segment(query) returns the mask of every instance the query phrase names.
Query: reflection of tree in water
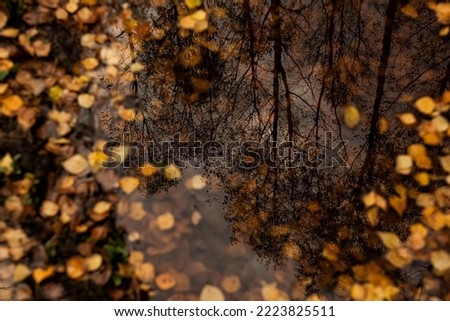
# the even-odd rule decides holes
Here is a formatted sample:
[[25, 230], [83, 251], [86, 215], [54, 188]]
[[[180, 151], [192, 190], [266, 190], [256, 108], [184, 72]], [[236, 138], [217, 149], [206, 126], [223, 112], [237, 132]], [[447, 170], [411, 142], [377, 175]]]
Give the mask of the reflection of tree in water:
[[[177, 133], [192, 147], [193, 139], [204, 142], [213, 140], [224, 144], [231, 141], [252, 142], [265, 147], [273, 147], [289, 141], [297, 151], [307, 144], [323, 150], [325, 132], [333, 132], [333, 146], [344, 140], [350, 141], [340, 152], [350, 166], [326, 168], [303, 167], [287, 169], [282, 166], [287, 159], [278, 158], [274, 166], [259, 165], [251, 169], [238, 166], [205, 169], [221, 179], [226, 197], [227, 219], [236, 239], [249, 243], [261, 257], [278, 263], [289, 256], [297, 261], [299, 274], [318, 276], [312, 283], [322, 289], [332, 285], [335, 272], [343, 272], [353, 265], [379, 256], [382, 250], [365, 221], [358, 204], [361, 193], [375, 184], [389, 192], [394, 155], [399, 153], [411, 142], [408, 133], [397, 127], [394, 117], [415, 97], [442, 93], [449, 86], [445, 68], [449, 64], [448, 45], [435, 34], [433, 13], [424, 11], [416, 20], [399, 13], [404, 1], [311, 1], [301, 4], [296, 1], [209, 1], [210, 11], [217, 6], [227, 10], [226, 18], [213, 18], [208, 32], [194, 35], [177, 31], [177, 8], [172, 4], [152, 11], [154, 28], [166, 31], [162, 39], [149, 41], [138, 59], [146, 63], [146, 70], [139, 74], [136, 91], [145, 103], [145, 126], [139, 121], [127, 125], [132, 133], [130, 140], [162, 142]], [[361, 127], [351, 132], [342, 124], [343, 105], [351, 102], [360, 107], [363, 117]], [[401, 219], [390, 214], [379, 224], [388, 231], [394, 227], [401, 236], [408, 221], [417, 220], [413, 213]], [[330, 252], [337, 251], [332, 245], [337, 243], [339, 260], [335, 262], [323, 258], [324, 247]], [[292, 159], [294, 155], [292, 150], [284, 149], [285, 157]], [[387, 119], [391, 128], [380, 131], [380, 127]]]

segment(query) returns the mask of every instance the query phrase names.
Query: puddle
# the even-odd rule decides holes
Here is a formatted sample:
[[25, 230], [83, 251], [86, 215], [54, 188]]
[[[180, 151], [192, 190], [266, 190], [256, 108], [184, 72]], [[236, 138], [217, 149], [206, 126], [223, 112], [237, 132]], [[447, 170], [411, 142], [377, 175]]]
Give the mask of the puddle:
[[[123, 104], [139, 105], [140, 120], [120, 126], [123, 136], [114, 136], [117, 141], [132, 148], [129, 158], [135, 168], [147, 162], [166, 165], [172, 163], [184, 168], [188, 179], [194, 173], [209, 177], [216, 183], [209, 193], [187, 191], [182, 182], [170, 188], [168, 194], [151, 194], [158, 189], [158, 183], [149, 179], [149, 199], [145, 202], [155, 213], [172, 210], [177, 218], [188, 220], [193, 211], [198, 210], [204, 218], [192, 233], [179, 239], [181, 246], [167, 257], [171, 260], [185, 262], [176, 264], [178, 270], [188, 269], [189, 264], [207, 271], [192, 286], [197, 294], [203, 284], [210, 282], [217, 285], [221, 276], [232, 273], [240, 276], [244, 289], [232, 298], [244, 299], [250, 295], [244, 292], [263, 280], [270, 282], [276, 277], [270, 266], [283, 266], [287, 259], [295, 261], [295, 275], [305, 293], [327, 294], [334, 285], [338, 274], [383, 255], [384, 250], [369, 235], [377, 230], [392, 229], [404, 237], [409, 225], [421, 219], [417, 210], [401, 218], [388, 216], [375, 228], [367, 224], [360, 196], [374, 188], [387, 193], [393, 192], [397, 179], [393, 172], [396, 155], [404, 153], [406, 147], [418, 139], [400, 125], [396, 115], [410, 109], [415, 98], [423, 95], [438, 96], [448, 87], [448, 43], [438, 36], [433, 12], [423, 10], [415, 19], [401, 12], [399, 1], [386, 1], [333, 1], [326, 4], [315, 2], [301, 5], [293, 1], [283, 4], [273, 1], [271, 6], [261, 2], [219, 3], [228, 12], [224, 18], [211, 20], [216, 29], [207, 35], [184, 36], [176, 33], [169, 14], [175, 9], [170, 6], [151, 11], [151, 24], [165, 33], [159, 41], [151, 41], [137, 57], [147, 67], [133, 80], [134, 92], [126, 97]], [[354, 105], [361, 116], [350, 130], [345, 114], [348, 107]], [[229, 238], [242, 249], [242, 255], [230, 256]], [[296, 282], [285, 273], [282, 286], [288, 293]], [[338, 262], [324, 261], [324, 255], [340, 257]], [[323, 254], [327, 245], [334, 254]]]
[[[97, 91], [115, 98], [104, 105], [99, 113], [92, 113], [93, 97], [85, 94], [74, 137], [81, 141], [75, 152], [90, 156], [90, 145], [103, 138], [109, 159], [105, 169], [78, 181], [71, 192], [61, 189], [60, 178], [54, 178], [60, 190], [50, 195], [56, 203], [60, 191], [65, 204], [70, 204], [69, 193], [80, 195], [78, 212], [86, 206], [90, 209], [78, 215], [69, 227], [30, 217], [22, 227], [41, 242], [26, 259], [37, 267], [53, 264], [64, 277], [65, 293], [57, 283], [42, 291], [56, 298], [92, 298], [178, 300], [198, 300], [206, 284], [220, 288], [227, 300], [295, 299], [448, 299], [449, 274], [432, 272], [429, 252], [449, 247], [448, 198], [444, 172], [434, 172], [441, 156], [449, 153], [448, 111], [444, 103], [433, 105], [431, 113], [414, 112], [419, 121], [442, 114], [446, 128], [433, 136], [426, 137], [431, 121], [417, 131], [416, 125], [402, 126], [397, 115], [412, 111], [415, 100], [420, 96], [441, 97], [450, 86], [450, 54], [448, 36], [442, 37], [435, 13], [422, 1], [414, 1], [414, 8], [405, 8], [406, 1], [391, 0], [375, 1], [204, 1], [192, 9], [163, 0], [133, 1], [129, 8], [127, 24], [113, 23], [105, 30], [121, 43], [101, 51], [101, 61], [120, 60], [122, 64], [109, 62]], [[411, 145], [427, 138], [439, 141], [426, 143], [431, 159], [422, 164], [420, 181], [430, 178], [429, 184], [416, 185], [420, 179], [397, 173], [411, 170], [413, 160], [409, 156], [400, 169], [395, 159]], [[89, 256], [99, 247], [110, 265], [67, 278], [65, 265], [72, 256]], [[405, 247], [411, 226], [424, 220], [427, 232], [417, 232], [432, 237], [424, 251], [414, 242], [415, 250]], [[442, 188], [429, 208], [440, 205], [442, 226], [436, 226], [435, 211], [423, 215], [421, 206], [414, 207], [419, 194], [434, 193], [433, 188]], [[0, 280], [11, 280], [15, 267], [5, 244], [2, 254]], [[389, 252], [380, 239], [379, 230], [396, 234]], [[0, 231], [19, 222], [2, 209]], [[91, 211], [99, 199], [110, 203], [104, 217]], [[176, 283], [170, 286], [153, 281], [168, 272]], [[373, 190], [381, 197], [372, 202], [360, 198]], [[132, 176], [125, 189], [114, 175]], [[87, 282], [68, 295], [67, 288], [79, 280]], [[43, 298], [26, 284], [26, 297]], [[136, 276], [133, 269], [146, 261], [146, 270]], [[32, 285], [31, 269], [19, 279]], [[52, 147], [71, 156], [61, 142]], [[138, 176], [140, 187], [134, 193], [133, 180]], [[78, 237], [84, 241], [75, 248], [71, 242]], [[369, 203], [375, 210], [369, 214], [363, 203]], [[4, 121], [5, 133], [13, 125]], [[21, 230], [12, 238], [22, 240]], [[131, 264], [124, 263], [129, 252]], [[26, 156], [23, 163], [32, 164]]]

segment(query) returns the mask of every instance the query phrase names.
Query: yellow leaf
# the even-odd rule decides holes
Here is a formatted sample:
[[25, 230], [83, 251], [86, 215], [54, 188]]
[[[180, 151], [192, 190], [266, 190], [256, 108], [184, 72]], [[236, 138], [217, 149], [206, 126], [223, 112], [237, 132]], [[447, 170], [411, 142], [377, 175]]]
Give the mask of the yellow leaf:
[[41, 216], [46, 217], [51, 217], [55, 216], [58, 212], [59, 210], [59, 205], [54, 202], [47, 200], [45, 200], [42, 205], [40, 211]]
[[411, 156], [407, 155], [398, 155], [396, 161], [396, 167], [395, 169], [398, 174], [404, 175], [408, 175], [411, 173], [413, 166], [413, 160]]
[[438, 274], [441, 274], [445, 272], [450, 269], [450, 254], [443, 250], [439, 250], [431, 253], [431, 257], [430, 260], [434, 268]]
[[83, 108], [87, 108], [88, 109], [92, 107], [95, 101], [95, 97], [93, 95], [89, 94], [80, 94], [77, 98], [78, 105]]
[[141, 220], [146, 216], [146, 212], [145, 210], [142, 202], [132, 202], [130, 206], [130, 218], [136, 221], [140, 221]]
[[59, 20], [63, 20], [63, 21], [67, 20], [68, 16], [68, 15], [67, 11], [62, 8], [57, 8], [55, 11], [55, 17]]
[[366, 217], [369, 223], [372, 227], [376, 226], [379, 222], [379, 209], [375, 207], [373, 207], [366, 212]]
[[176, 285], [176, 281], [174, 277], [170, 272], [168, 272], [160, 274], [155, 278], [155, 282], [157, 286], [160, 290], [166, 291], [172, 288]]
[[6, 153], [0, 162], [0, 173], [2, 173], [8, 176], [14, 171], [14, 161], [10, 154], [8, 153]]
[[125, 192], [127, 194], [131, 194], [139, 185], [139, 179], [134, 177], [123, 177], [125, 178], [121, 178], [119, 182], [120, 187], [124, 193]]
[[444, 117], [440, 115], [439, 115], [435, 117], [431, 120], [431, 121], [434, 126], [438, 132], [445, 132], [449, 128], [449, 124], [448, 120]]
[[63, 177], [60, 182], [60, 184], [59, 186], [61, 190], [66, 190], [72, 188], [75, 182], [75, 177], [70, 175]]
[[190, 9], [194, 9], [202, 5], [202, 0], [185, 0], [185, 2], [186, 6]]
[[206, 284], [203, 288], [200, 294], [200, 301], [224, 301], [225, 297], [222, 291], [217, 287], [210, 285]]
[[383, 135], [384, 134], [388, 132], [389, 128], [389, 124], [388, 120], [384, 117], [382, 117], [379, 122], [378, 127], [379, 133]]
[[376, 206], [381, 209], [385, 211], [387, 210], [387, 202], [385, 198], [380, 195], [377, 194], [376, 197]]
[[135, 273], [137, 277], [140, 281], [144, 283], [148, 283], [152, 281], [154, 279], [155, 275], [155, 269], [152, 263], [144, 263], [138, 265], [135, 270]]
[[347, 127], [351, 129], [355, 128], [359, 125], [361, 121], [361, 117], [359, 109], [356, 106], [352, 105], [348, 105], [345, 109], [344, 118], [344, 122]]
[[120, 62], [120, 54], [116, 48], [112, 47], [103, 47], [100, 51], [100, 57], [103, 62], [104, 63], [108, 65], [118, 65]]
[[194, 226], [197, 226], [200, 222], [202, 220], [202, 216], [200, 212], [198, 211], [194, 211], [191, 216], [191, 221]]
[[401, 216], [403, 215], [403, 213], [406, 209], [407, 204], [406, 203], [406, 199], [396, 196], [393, 196], [389, 197], [389, 203], [394, 210]]
[[417, 196], [416, 201], [416, 205], [424, 208], [432, 206], [435, 204], [435, 200], [434, 196], [428, 193], [421, 193]]
[[91, 255], [85, 259], [85, 262], [87, 266], [87, 270], [91, 272], [98, 270], [101, 267], [103, 260], [102, 256], [99, 254], [93, 254]]
[[420, 156], [426, 156], [427, 152], [425, 146], [421, 144], [413, 144], [408, 147], [408, 155], [415, 159]]
[[136, 267], [140, 264], [143, 263], [144, 258], [144, 254], [142, 252], [138, 251], [131, 251], [130, 255], [129, 256], [129, 261], [128, 259], [129, 264], [135, 267]]
[[133, 231], [128, 234], [128, 240], [131, 242], [138, 242], [136, 241], [140, 240], [140, 233], [137, 231]]
[[433, 2], [429, 2], [429, 8], [434, 11], [435, 11], [436, 17], [439, 23], [446, 24], [446, 25], [450, 24], [450, 3], [446, 3], [442, 2], [437, 4]]
[[48, 266], [47, 268], [36, 268], [33, 272], [33, 278], [37, 284], [39, 284], [44, 280], [50, 277], [54, 274], [55, 270], [52, 266]]
[[49, 43], [44, 42], [41, 40], [37, 40], [33, 42], [33, 44], [34, 52], [37, 57], [47, 57], [49, 54], [51, 50], [51, 44]]
[[21, 200], [19, 197], [15, 196], [10, 196], [5, 200], [4, 205], [6, 210], [13, 213], [18, 214], [22, 213], [23, 209], [23, 205]]
[[410, 264], [413, 260], [413, 258], [410, 252], [407, 248], [403, 247], [397, 247], [390, 251], [386, 254], [386, 258], [394, 267], [398, 268], [402, 268]]
[[7, 59], [0, 59], [0, 71], [7, 71], [11, 69], [14, 65], [14, 64], [11, 60]]
[[432, 162], [431, 158], [425, 155], [420, 155], [415, 158], [415, 162], [417, 167], [421, 169], [432, 169]]
[[428, 173], [426, 172], [420, 172], [416, 174], [415, 177], [416, 182], [421, 186], [428, 186], [430, 182], [430, 177]]
[[[445, 172], [450, 173], [450, 156], [439, 157], [440, 163], [442, 168]], [[1, 164], [0, 166], [1, 168]]]
[[261, 293], [264, 301], [285, 301], [289, 300], [289, 297], [287, 293], [283, 291], [278, 288], [276, 283], [274, 281], [273, 283], [267, 284], [264, 285], [261, 290]]
[[400, 120], [404, 125], [408, 126], [416, 124], [417, 121], [415, 115], [411, 113], [403, 113], [398, 116]]
[[352, 286], [351, 290], [350, 295], [352, 299], [357, 301], [361, 301], [365, 300], [366, 294], [366, 289], [360, 284], [356, 283]]
[[84, 7], [77, 12], [77, 16], [80, 20], [81, 22], [86, 23], [91, 23], [95, 21], [95, 16], [93, 12], [88, 8], [86, 7]]
[[0, 95], [3, 95], [9, 87], [9, 84], [7, 83], [0, 83]]
[[201, 190], [206, 187], [206, 180], [203, 176], [199, 175], [194, 175], [193, 177], [186, 182], [186, 186], [190, 189], [197, 190]]
[[112, 205], [110, 202], [105, 201], [101, 201], [96, 203], [93, 209], [94, 212], [99, 213], [103, 213], [107, 212], [111, 209]]
[[142, 175], [147, 177], [152, 176], [158, 172], [158, 169], [150, 164], [149, 163], [145, 163], [140, 169], [140, 171]]
[[432, 146], [436, 146], [441, 144], [441, 137], [436, 133], [424, 133], [421, 137], [424, 144]]
[[241, 285], [239, 277], [234, 275], [229, 275], [231, 276], [226, 276], [222, 279], [221, 284], [221, 286], [225, 292], [230, 293], [234, 293], [238, 291], [241, 287]]
[[392, 249], [400, 246], [402, 243], [400, 239], [396, 234], [388, 232], [377, 232], [378, 235], [385, 247], [389, 249]]
[[181, 172], [177, 166], [171, 164], [171, 165], [168, 166], [164, 168], [163, 173], [164, 177], [168, 180], [178, 180], [182, 178], [182, 176]]
[[134, 73], [141, 71], [145, 69], [145, 66], [142, 64], [138, 62], [137, 62], [135, 63], [134, 63], [130, 65], [130, 69], [129, 70]]
[[435, 109], [436, 104], [435, 103], [433, 99], [430, 97], [427, 96], [420, 98], [415, 102], [415, 106], [417, 110], [418, 110], [422, 113], [428, 115], [432, 113]]
[[441, 29], [440, 28], [439, 35], [439, 36], [443, 37], [447, 36], [450, 32], [450, 26], [447, 26], [445, 27]]
[[387, 300], [391, 300], [396, 296], [397, 296], [400, 291], [400, 289], [399, 288], [392, 285], [388, 285], [388, 286], [383, 288], [383, 297]]
[[205, 10], [198, 10], [194, 12], [194, 13], [189, 16], [193, 17], [191, 18], [197, 21], [203, 21], [207, 19], [208, 17], [208, 16]]
[[168, 212], [164, 214], [158, 216], [157, 220], [157, 224], [160, 230], [164, 231], [169, 230], [173, 228], [175, 224], [175, 219], [172, 213]]
[[2, 10], [0, 10], [0, 29], [3, 29], [5, 27], [8, 20], [8, 15]]
[[16, 283], [20, 282], [24, 280], [29, 276], [31, 275], [31, 271], [30, 270], [26, 265], [22, 264], [18, 264], [15, 268], [13, 274], [13, 279]]
[[425, 247], [425, 241], [423, 236], [418, 233], [414, 233], [410, 235], [406, 241], [406, 245], [411, 249], [415, 251], [418, 251]]
[[188, 16], [184, 16], [179, 19], [179, 23], [180, 27], [185, 29], [192, 30], [194, 29], [196, 24], [197, 24], [197, 21], [192, 18], [191, 15], [186, 15]]
[[407, 4], [401, 8], [401, 13], [409, 17], [414, 19], [418, 17], [418, 13], [416, 8], [410, 4]]
[[93, 170], [95, 172], [99, 170], [103, 167], [104, 161], [105, 163], [108, 159], [108, 156], [100, 150], [99, 150], [89, 153], [88, 158], [88, 162], [91, 167]]
[[422, 213], [424, 222], [432, 229], [436, 231], [438, 231], [442, 229], [446, 224], [446, 219], [445, 217], [439, 209], [435, 207], [428, 207], [424, 209]]
[[96, 58], [92, 57], [88, 57], [88, 58], [83, 59], [81, 63], [82, 63], [83, 67], [87, 70], [92, 70], [99, 66], [99, 62]]
[[122, 108], [118, 110], [118, 113], [121, 118], [122, 119], [129, 122], [132, 121], [134, 121], [136, 118], [136, 112], [134, 109], [130, 108]]
[[49, 97], [53, 100], [51, 101], [57, 102], [61, 99], [63, 95], [63, 91], [61, 87], [59, 86], [52, 86], [49, 91]]
[[65, 170], [70, 173], [74, 175], [81, 175], [87, 173], [88, 169], [88, 163], [86, 159], [81, 155], [77, 154], [64, 161], [62, 164]]
[[0, 102], [2, 106], [1, 110], [2, 114], [8, 117], [10, 117], [14, 116], [19, 109], [23, 107], [23, 100], [17, 95], [11, 95], [1, 99]]
[[338, 245], [334, 243], [326, 243], [324, 247], [321, 255], [329, 261], [335, 262], [338, 261], [339, 253], [340, 255], [340, 249]]
[[428, 234], [428, 230], [423, 224], [419, 223], [416, 223], [410, 226], [410, 230], [411, 234], [417, 234], [423, 237], [424, 239]]
[[72, 14], [75, 13], [78, 9], [78, 5], [77, 3], [73, 1], [69, 1], [66, 5], [65, 8], [68, 12]]
[[85, 261], [83, 257], [78, 256], [74, 256], [67, 260], [66, 265], [66, 272], [70, 279], [78, 279], [85, 275], [87, 271], [87, 266]]
[[20, 31], [19, 29], [15, 28], [6, 28], [2, 30], [1, 31], [1, 36], [8, 38], [15, 38], [19, 35]]
[[91, 33], [86, 33], [81, 36], [80, 42], [83, 47], [92, 48], [96, 45], [96, 43], [95, 39], [96, 35]]

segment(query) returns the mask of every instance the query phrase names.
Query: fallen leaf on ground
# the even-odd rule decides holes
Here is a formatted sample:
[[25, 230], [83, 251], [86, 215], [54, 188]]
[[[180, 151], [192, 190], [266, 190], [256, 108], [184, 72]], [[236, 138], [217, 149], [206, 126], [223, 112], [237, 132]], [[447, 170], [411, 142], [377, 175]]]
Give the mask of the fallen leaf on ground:
[[382, 242], [386, 248], [391, 249], [395, 248], [401, 245], [402, 243], [400, 239], [396, 234], [388, 232], [377, 232], [378, 235]]
[[47, 200], [43, 202], [40, 212], [43, 217], [51, 217], [55, 216], [58, 213], [59, 209], [59, 205], [54, 202]]
[[289, 297], [287, 293], [278, 288], [276, 283], [274, 282], [272, 283], [266, 284], [262, 287], [261, 292], [264, 301], [285, 301], [289, 300]]
[[234, 293], [240, 290], [241, 286], [240, 280], [238, 276], [234, 275], [230, 275], [224, 277], [221, 282], [221, 286], [225, 292], [230, 293]]
[[144, 208], [144, 206], [143, 202], [132, 202], [130, 205], [130, 212], [129, 214], [130, 218], [136, 221], [139, 221], [143, 219], [147, 214]]
[[15, 268], [14, 270], [13, 277], [14, 282], [20, 282], [24, 280], [29, 276], [31, 275], [31, 271], [30, 270], [26, 265], [22, 264], [18, 264]]
[[172, 288], [176, 285], [176, 281], [174, 277], [171, 273], [167, 272], [158, 275], [155, 280], [155, 282], [159, 289], [166, 291]]
[[39, 284], [44, 280], [50, 277], [54, 274], [55, 270], [53, 266], [49, 266], [45, 268], [36, 268], [33, 272], [33, 278], [37, 284]]
[[0, 173], [2, 173], [6, 175], [7, 176], [14, 172], [14, 161], [10, 154], [8, 153], [6, 153], [3, 157], [0, 162]]
[[66, 265], [66, 272], [68, 276], [72, 279], [78, 279], [85, 275], [87, 271], [87, 266], [85, 261], [83, 257], [78, 256], [74, 256], [67, 260]]
[[88, 109], [92, 107], [95, 101], [95, 96], [94, 96], [90, 94], [80, 94], [77, 98], [78, 105], [83, 108], [84, 108]]
[[200, 301], [225, 301], [225, 297], [221, 289], [217, 287], [208, 284], [203, 287], [199, 297]]
[[402, 268], [410, 264], [413, 260], [413, 258], [411, 254], [407, 248], [403, 247], [398, 247], [386, 253], [386, 258], [394, 267], [398, 268]]
[[163, 171], [164, 177], [168, 180], [178, 180], [182, 178], [182, 175], [180, 170], [177, 166], [173, 165], [168, 165], [170, 166], [165, 167]]
[[87, 266], [87, 270], [90, 272], [92, 272], [98, 270], [102, 265], [103, 259], [101, 255], [99, 254], [93, 254], [91, 255], [85, 259], [85, 262]]
[[437, 273], [441, 274], [445, 272], [450, 269], [450, 254], [443, 250], [439, 250], [431, 253], [431, 258], [430, 260], [433, 266]]
[[63, 162], [62, 164], [65, 170], [70, 173], [74, 175], [80, 175], [84, 174], [88, 172], [88, 163], [86, 159], [81, 155], [80, 154], [76, 154]]
[[169, 230], [173, 228], [175, 224], [175, 219], [172, 213], [168, 212], [167, 213], [160, 215], [157, 218], [157, 223], [160, 230], [164, 231]]
[[413, 165], [413, 160], [411, 156], [407, 155], [398, 155], [396, 161], [396, 167], [395, 169], [398, 174], [404, 175], [408, 175], [411, 173]]
[[139, 185], [139, 179], [134, 177], [124, 177], [120, 179], [119, 183], [121, 190], [127, 194], [131, 194]]
[[152, 263], [144, 263], [139, 265], [135, 268], [135, 273], [138, 279], [144, 283], [148, 283], [152, 281], [154, 279], [155, 275], [155, 269]]

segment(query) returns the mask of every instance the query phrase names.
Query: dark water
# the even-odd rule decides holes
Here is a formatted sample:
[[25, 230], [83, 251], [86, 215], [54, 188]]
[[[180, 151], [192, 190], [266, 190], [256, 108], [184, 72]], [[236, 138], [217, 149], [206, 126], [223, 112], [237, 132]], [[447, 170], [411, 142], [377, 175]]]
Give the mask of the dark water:
[[[145, 232], [146, 222], [119, 221], [129, 232], [139, 230], [142, 240], [130, 244], [130, 248], [146, 251], [151, 261], [160, 268], [186, 274], [192, 282], [189, 291], [172, 291], [156, 294], [156, 298], [195, 299], [205, 283], [218, 285], [224, 275], [237, 275], [241, 280], [243, 289], [226, 298], [239, 299], [260, 298], [255, 291], [263, 282], [275, 282], [293, 298], [304, 298], [307, 293], [330, 293], [338, 274], [383, 255], [383, 249], [371, 241], [370, 232], [394, 227], [399, 235], [406, 233], [409, 223], [421, 220], [416, 212], [400, 219], [385, 219], [375, 230], [365, 222], [360, 196], [374, 187], [387, 191], [392, 190], [395, 155], [403, 153], [406, 147], [417, 140], [414, 132], [403, 129], [395, 116], [400, 112], [410, 110], [413, 100], [423, 95], [438, 96], [449, 87], [450, 53], [447, 39], [438, 36], [439, 26], [433, 13], [417, 0], [418, 18], [412, 18], [399, 12], [405, 1], [257, 1], [208, 1], [208, 8], [220, 7], [226, 9], [226, 17], [210, 19], [210, 31], [186, 38], [178, 32], [175, 6], [169, 5], [154, 10], [138, 4], [137, 11], [156, 28], [164, 30], [163, 38], [146, 42], [138, 58], [146, 67], [125, 91], [129, 94], [125, 104], [136, 105], [143, 119], [126, 124], [106, 118], [110, 130], [108, 138], [135, 147], [130, 153], [130, 167], [135, 168], [147, 161], [159, 165], [174, 163], [182, 169], [185, 180], [176, 184], [169, 184], [157, 178], [146, 178], [145, 204], [151, 214], [160, 214], [170, 210], [179, 221], [189, 221], [194, 210], [201, 213], [203, 220], [168, 239]], [[362, 117], [361, 124], [351, 131], [342, 123], [345, 106], [350, 103], [358, 106]], [[331, 242], [339, 244], [341, 258], [337, 264], [329, 264], [322, 256], [323, 246]], [[187, 189], [184, 183], [194, 175], [203, 175], [210, 183], [200, 191]], [[158, 255], [148, 249], [162, 247], [161, 242], [169, 243]], [[379, 125], [387, 122], [389, 128], [380, 132]], [[304, 291], [294, 291], [300, 282]]]

